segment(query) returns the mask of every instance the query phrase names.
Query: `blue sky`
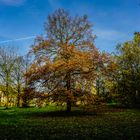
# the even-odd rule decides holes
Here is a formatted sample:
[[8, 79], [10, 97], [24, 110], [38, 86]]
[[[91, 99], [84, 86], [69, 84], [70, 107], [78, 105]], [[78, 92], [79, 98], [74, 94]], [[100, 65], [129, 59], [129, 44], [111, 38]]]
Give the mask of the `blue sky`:
[[[97, 35], [97, 39], [95, 41], [96, 46], [102, 50], [108, 51], [110, 52], [114, 51], [115, 47], [117, 43], [121, 43], [128, 40], [131, 40], [135, 31], [140, 31], [140, 0], [0, 0], [0, 45], [17, 46], [23, 54], [29, 50], [29, 46], [33, 43], [34, 37], [40, 35], [44, 34], [44, 22], [46, 21], [48, 14], [50, 14], [59, 8], [63, 8], [69, 11], [71, 15], [80, 15], [87, 14], [89, 18], [93, 25], [93, 33]], [[7, 39], [7, 44], [6, 42]]]

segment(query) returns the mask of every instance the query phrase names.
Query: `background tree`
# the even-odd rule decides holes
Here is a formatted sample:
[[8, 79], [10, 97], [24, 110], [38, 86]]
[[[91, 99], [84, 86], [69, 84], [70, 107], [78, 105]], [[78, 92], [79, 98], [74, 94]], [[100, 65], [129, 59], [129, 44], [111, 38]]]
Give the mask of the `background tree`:
[[25, 68], [24, 64], [25, 66], [25, 61], [23, 57], [21, 56], [17, 56], [15, 59], [14, 69], [13, 70], [12, 74], [13, 84], [15, 91], [17, 95], [17, 99], [16, 104], [17, 107], [20, 107], [21, 96], [23, 92], [23, 89], [25, 80], [24, 75], [25, 71], [24, 66]]
[[[10, 104], [17, 105], [15, 106], [20, 107], [21, 103], [24, 104], [28, 102], [29, 101], [27, 101], [29, 97], [25, 91], [26, 91], [27, 87], [27, 78], [25, 77], [25, 73], [26, 73], [31, 61], [30, 62], [29, 55], [23, 56], [25, 57], [17, 55], [17, 52], [13, 51], [13, 46], [12, 48], [8, 47], [1, 47], [0, 50], [0, 85], [1, 97], [5, 98], [6, 96], [7, 100], [5, 105], [7, 108], [10, 101]], [[4, 96], [1, 95], [5, 94], [4, 95]], [[10, 94], [10, 99], [9, 97]]]
[[[68, 12], [64, 11], [63, 9], [59, 9], [49, 16], [46, 24], [45, 25], [45, 30], [47, 35], [46, 38], [38, 37], [32, 49], [32, 53], [35, 59], [34, 62], [29, 70], [26, 75], [30, 80], [30, 87], [35, 89], [35, 91], [39, 91], [41, 95], [41, 93], [47, 93], [47, 97], [52, 101], [62, 103], [67, 103], [67, 111], [70, 112], [72, 103], [79, 101], [83, 101], [87, 103], [94, 100], [90, 85], [93, 85], [97, 76], [97, 64], [99, 68], [102, 60], [103, 62], [102, 55], [94, 45], [94, 41], [95, 37], [92, 32], [92, 26], [88, 20], [87, 16], [77, 17], [71, 17]], [[90, 88], [85, 88], [88, 86]]]
[[23, 68], [22, 77], [23, 82], [22, 85], [22, 89], [23, 91], [21, 95], [22, 103], [22, 107], [28, 107], [29, 105], [29, 101], [34, 98], [33, 92], [31, 95], [30, 88], [28, 86], [28, 82], [29, 80], [27, 76], [24, 75], [27, 73], [27, 72], [32, 62], [32, 60], [30, 56], [30, 54], [26, 54], [23, 58], [23, 63], [22, 67], [23, 65], [22, 70]]
[[115, 87], [117, 87], [117, 91], [116, 91], [119, 95], [121, 103], [132, 107], [136, 106], [140, 106], [140, 68], [140, 34], [138, 31], [136, 34], [135, 32], [134, 39], [131, 41], [126, 42], [123, 44], [118, 46], [117, 48], [118, 52], [116, 56], [117, 63], [118, 67], [116, 74], [116, 82]]
[[0, 81], [2, 94], [3, 92], [4, 94], [5, 95], [7, 99], [6, 104], [5, 103], [6, 108], [8, 107], [9, 99], [9, 95], [10, 93], [14, 93], [14, 91], [12, 85], [13, 85], [12, 76], [11, 76], [14, 69], [15, 59], [15, 53], [11, 50], [13, 49], [9, 48], [0, 47]]
[[116, 65], [114, 56], [108, 53], [103, 52], [102, 54], [101, 52], [101, 58], [102, 58], [98, 64], [97, 65], [97, 70], [96, 85], [96, 94], [104, 99], [104, 101], [109, 102], [113, 101], [112, 100], [111, 98], [113, 83], [112, 85], [114, 78], [114, 77], [117, 67], [117, 65]]

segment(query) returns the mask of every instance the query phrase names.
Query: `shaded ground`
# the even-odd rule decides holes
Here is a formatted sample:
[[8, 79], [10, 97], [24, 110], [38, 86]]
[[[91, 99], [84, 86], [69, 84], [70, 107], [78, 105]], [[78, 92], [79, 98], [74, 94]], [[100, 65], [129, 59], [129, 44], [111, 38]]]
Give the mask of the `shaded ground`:
[[15, 140], [20, 139], [26, 140], [31, 139], [37, 140], [52, 139], [68, 140], [72, 139], [72, 140], [76, 139], [85, 140], [91, 140], [95, 139], [100, 140], [100, 139], [109, 140], [113, 139], [114, 140], [140, 140], [140, 110], [128, 109], [109, 109], [103, 114], [99, 115], [89, 114], [85, 114], [85, 112], [78, 111], [73, 111], [72, 114], [68, 114], [64, 111], [56, 111], [61, 109], [60, 108], [52, 107], [48, 107], [46, 108], [40, 108], [42, 109], [32, 108], [22, 109], [13, 108], [6, 110], [0, 108], [0, 140], [4, 140], [6, 139], [11, 140], [11, 139]]

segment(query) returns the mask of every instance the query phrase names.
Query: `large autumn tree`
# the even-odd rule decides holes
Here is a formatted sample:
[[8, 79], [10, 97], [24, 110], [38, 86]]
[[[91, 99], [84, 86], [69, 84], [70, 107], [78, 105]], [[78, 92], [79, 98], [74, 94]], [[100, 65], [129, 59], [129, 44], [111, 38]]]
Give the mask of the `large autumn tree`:
[[88, 20], [86, 15], [79, 17], [80, 16], [71, 17], [68, 12], [62, 9], [57, 9], [52, 15], [48, 16], [48, 20], [45, 24], [46, 37], [38, 37], [31, 51], [34, 57], [34, 62], [28, 71], [26, 75], [30, 80], [29, 83], [29, 88], [34, 89], [38, 94], [44, 93], [48, 93], [44, 95], [46, 95], [51, 101], [61, 103], [67, 103], [67, 111], [70, 112], [72, 104], [78, 101], [86, 103], [94, 101], [95, 97], [92, 92], [92, 89], [95, 85], [95, 80], [97, 76], [99, 67], [100, 71], [104, 66], [104, 63], [107, 57], [106, 53], [100, 53], [94, 45], [94, 41], [95, 37], [92, 31], [92, 24]]

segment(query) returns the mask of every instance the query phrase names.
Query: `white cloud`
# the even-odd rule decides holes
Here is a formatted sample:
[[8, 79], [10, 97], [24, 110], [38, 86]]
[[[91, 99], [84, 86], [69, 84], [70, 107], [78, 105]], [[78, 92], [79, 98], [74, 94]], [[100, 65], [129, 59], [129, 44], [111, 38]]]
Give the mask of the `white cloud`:
[[12, 42], [25, 40], [34, 39], [37, 37], [35, 36], [30, 36], [26, 37], [20, 38], [8, 40], [0, 41], [0, 44]]
[[11, 5], [12, 6], [16, 5], [20, 5], [24, 3], [26, 1], [24, 0], [0, 0], [0, 3], [2, 3], [6, 5]]
[[97, 34], [97, 38], [106, 40], [111, 41], [116, 41], [121, 40], [128, 37], [127, 34], [124, 33], [120, 31], [114, 30], [104, 30], [98, 29], [96, 30], [95, 31], [96, 36]]

